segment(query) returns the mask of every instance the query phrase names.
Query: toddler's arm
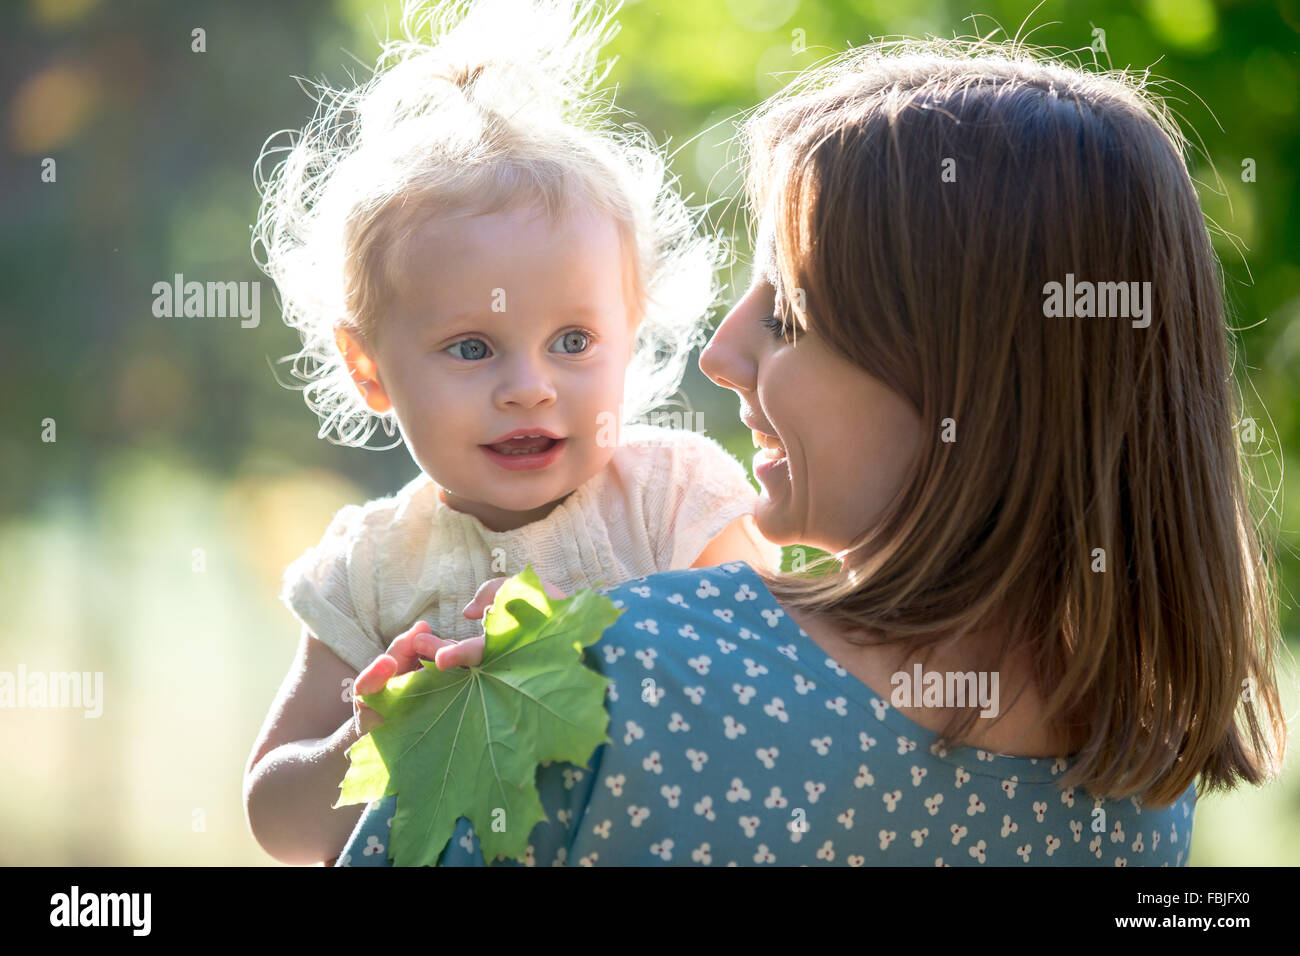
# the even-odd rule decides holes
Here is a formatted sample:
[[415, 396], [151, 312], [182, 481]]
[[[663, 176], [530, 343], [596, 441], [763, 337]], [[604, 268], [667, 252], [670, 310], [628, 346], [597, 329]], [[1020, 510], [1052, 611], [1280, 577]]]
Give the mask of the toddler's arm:
[[[270, 856], [286, 864], [307, 865], [334, 859], [345, 844], [365, 808], [360, 806], [333, 807], [349, 763], [345, 751], [361, 736], [352, 701], [356, 671], [304, 628], [298, 652], [274, 701], [253, 748], [244, 776], [244, 800], [247, 823], [255, 839]], [[430, 630], [427, 623], [421, 622], [396, 639], [368, 670], [382, 676], [384, 668], [412, 669], [418, 663], [413, 641]], [[372, 691], [381, 687], [388, 677], [382, 677]]]
[[[359, 674], [304, 628], [298, 652], [255, 743], [244, 776], [244, 803], [250, 832], [266, 852], [281, 862], [303, 865], [333, 860], [341, 851], [366, 807], [361, 806], [333, 807], [348, 766], [347, 750], [358, 738], [383, 722], [382, 717], [354, 697], [379, 691], [395, 675], [417, 668], [421, 657], [435, 660], [441, 669], [482, 663], [483, 637], [473, 638], [459, 643], [438, 638], [422, 620], [400, 636]], [[485, 581], [463, 613], [470, 618], [482, 618], [506, 577]], [[551, 585], [543, 584], [550, 597], [563, 598], [567, 595]]]

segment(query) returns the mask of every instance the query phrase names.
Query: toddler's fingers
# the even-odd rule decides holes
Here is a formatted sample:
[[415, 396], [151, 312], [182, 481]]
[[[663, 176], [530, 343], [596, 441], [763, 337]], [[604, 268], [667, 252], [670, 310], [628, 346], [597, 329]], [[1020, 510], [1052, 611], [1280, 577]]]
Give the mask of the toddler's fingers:
[[470, 619], [476, 619], [481, 618], [494, 601], [496, 593], [508, 578], [504, 577], [498, 577], [489, 580], [480, 585], [471, 601], [466, 605], [463, 611], [464, 616]]
[[413, 642], [415, 651], [419, 657], [428, 660], [434, 660], [439, 652], [446, 648], [458, 646], [455, 641], [444, 639], [430, 633], [416, 635]]
[[475, 637], [456, 643], [452, 643], [438, 651], [434, 659], [437, 666], [441, 671], [457, 667], [477, 666], [481, 664], [484, 646], [484, 637]]
[[[483, 617], [487, 610], [493, 603], [500, 588], [508, 578], [504, 577], [499, 577], [488, 580], [481, 585], [472, 599], [466, 606], [463, 613], [467, 618], [476, 619]], [[543, 591], [552, 599], [563, 599], [568, 596], [563, 590], [542, 580]]]
[[425, 621], [419, 621], [408, 630], [393, 640], [385, 654], [394, 660], [397, 666], [395, 673], [404, 673], [419, 666], [418, 660], [422, 646], [420, 642], [422, 636], [432, 636], [431, 626]]
[[414, 626], [392, 641], [387, 651], [379, 656], [360, 672], [353, 684], [354, 694], [367, 694], [379, 692], [393, 676], [418, 668], [420, 655], [431, 660], [435, 652], [446, 643], [432, 634], [430, 625], [424, 621], [419, 621]]
[[387, 655], [380, 655], [358, 675], [353, 684], [353, 692], [358, 695], [363, 694], [377, 693], [383, 689], [389, 679], [398, 672], [397, 663], [393, 658]]

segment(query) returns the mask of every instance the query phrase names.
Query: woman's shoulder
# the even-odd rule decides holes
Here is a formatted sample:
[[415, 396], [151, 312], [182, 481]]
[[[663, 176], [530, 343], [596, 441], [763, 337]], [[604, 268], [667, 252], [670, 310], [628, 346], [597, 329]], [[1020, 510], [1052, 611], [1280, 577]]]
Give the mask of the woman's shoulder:
[[[697, 616], [702, 609], [723, 611], [716, 616], [719, 623], [729, 623], [735, 619], [737, 610], [746, 610], [744, 602], [757, 600], [761, 590], [768, 599], [765, 605], [768, 609], [780, 607], [751, 566], [744, 562], [730, 562], [712, 567], [678, 569], [663, 571], [596, 588], [597, 592], [610, 598], [618, 609], [640, 613], [651, 607], [656, 607], [660, 613], [673, 613], [683, 617]], [[727, 604], [736, 605], [728, 612]]]
[[611, 585], [602, 586], [599, 591], [606, 594], [625, 590], [645, 600], [656, 600], [669, 595], [672, 588], [693, 580], [748, 580], [757, 574], [751, 566], [741, 560], [711, 567], [675, 569], [658, 572]]
[[[910, 721], [806, 636], [746, 563], [732, 564], [659, 573], [602, 590], [624, 613], [588, 651], [592, 664], [609, 678], [610, 741], [600, 761], [601, 780], [612, 782], [592, 792], [599, 818], [661, 813], [675, 799], [704, 818], [682, 813], [717, 857], [724, 852], [739, 862], [819, 863], [830, 857], [886, 865], [1026, 865], [1179, 865], [1186, 862], [1195, 790], [1171, 807], [1156, 809], [1131, 800], [1095, 801], [1085, 791], [1060, 787], [1069, 759], [1013, 757], [975, 748], [947, 747], [937, 735]], [[793, 810], [818, 840], [801, 847], [788, 828]], [[653, 862], [664, 841], [645, 839], [641, 862]], [[636, 834], [668, 833], [672, 816]]]

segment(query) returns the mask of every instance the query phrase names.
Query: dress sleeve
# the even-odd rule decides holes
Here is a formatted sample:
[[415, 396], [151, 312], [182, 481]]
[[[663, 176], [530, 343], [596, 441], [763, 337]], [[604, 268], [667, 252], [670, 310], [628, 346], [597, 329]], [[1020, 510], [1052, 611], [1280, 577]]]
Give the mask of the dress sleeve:
[[347, 505], [337, 513], [319, 543], [290, 564], [284, 572], [280, 599], [309, 631], [350, 665], [361, 670], [388, 646], [378, 631], [377, 571], [375, 557], [379, 550], [374, 539], [383, 516], [356, 505]]
[[691, 567], [711, 540], [736, 519], [752, 512], [757, 495], [743, 466], [710, 437], [686, 430], [673, 430], [673, 441], [654, 461], [653, 470], [645, 477], [646, 510], [658, 572]]

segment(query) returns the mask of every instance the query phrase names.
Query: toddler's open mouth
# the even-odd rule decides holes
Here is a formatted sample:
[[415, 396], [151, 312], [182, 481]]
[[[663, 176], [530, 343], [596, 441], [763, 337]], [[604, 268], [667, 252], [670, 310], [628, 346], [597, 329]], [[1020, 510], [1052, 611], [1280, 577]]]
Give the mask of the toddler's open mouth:
[[525, 432], [521, 428], [518, 433], [492, 443], [480, 445], [490, 459], [507, 470], [533, 470], [547, 467], [560, 456], [567, 444], [567, 440], [542, 430]]
[[542, 435], [534, 436], [522, 436], [485, 446], [500, 454], [509, 455], [517, 455], [538, 454], [550, 450], [560, 440]]

